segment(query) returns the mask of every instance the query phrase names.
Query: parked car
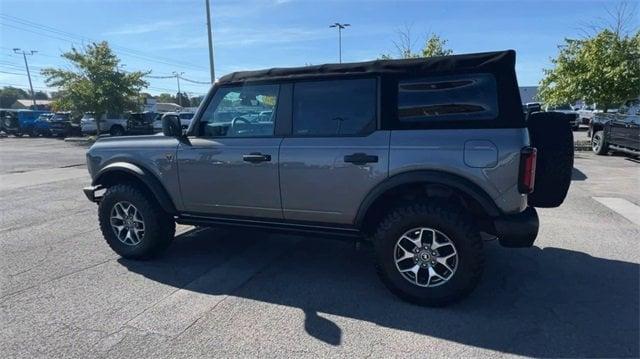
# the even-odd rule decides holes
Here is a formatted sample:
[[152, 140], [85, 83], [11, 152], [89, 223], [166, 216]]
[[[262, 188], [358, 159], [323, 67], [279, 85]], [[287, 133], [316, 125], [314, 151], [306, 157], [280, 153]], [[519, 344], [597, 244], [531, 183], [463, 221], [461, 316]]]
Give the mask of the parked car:
[[139, 135], [154, 134], [154, 121], [158, 114], [154, 112], [135, 112], [130, 114], [129, 114], [127, 118], [126, 129], [127, 134], [135, 135]]
[[19, 109], [9, 109], [4, 111], [4, 115], [2, 119], [2, 130], [7, 134], [12, 134], [17, 137], [22, 137], [25, 133], [31, 137], [35, 137], [38, 135], [35, 124], [37, 118], [41, 115], [48, 113], [45, 111], [38, 111]]
[[51, 136], [50, 125], [50, 121], [54, 114], [55, 113], [43, 113], [34, 121], [35, 133], [36, 136], [44, 136], [48, 137]]
[[[119, 115], [103, 115], [100, 121], [100, 127], [101, 133], [108, 133], [112, 136], [122, 136], [126, 134], [125, 129], [127, 125], [127, 119]], [[84, 135], [92, 135], [97, 133], [97, 126], [94, 112], [86, 112], [81, 121], [81, 130]]]
[[554, 111], [552, 112], [557, 112], [566, 114], [566, 118], [569, 122], [573, 130], [578, 130], [580, 126], [581, 122], [580, 116], [576, 110], [571, 106], [567, 104], [559, 106], [551, 106], [544, 109], [549, 112]]
[[78, 122], [76, 116], [75, 120], [71, 112], [56, 112], [49, 121], [49, 130], [52, 136], [60, 136], [64, 137], [71, 136], [77, 136], [81, 134], [80, 124]]
[[422, 305], [444, 305], [470, 294], [482, 275], [484, 260], [482, 232], [495, 236], [504, 247], [532, 247], [539, 225], [535, 207], [558, 207], [563, 201], [570, 185], [573, 162], [573, 136], [563, 114], [535, 112], [525, 122], [515, 72], [515, 51], [401, 60], [389, 60], [238, 72], [223, 77], [214, 85], [187, 131], [177, 117], [164, 115], [163, 136], [100, 138], [86, 153], [92, 184], [83, 190], [89, 200], [97, 202], [100, 227], [108, 245], [121, 256], [132, 259], [150, 258], [168, 248], [174, 236], [176, 223], [204, 226], [241, 227], [270, 231], [337, 236], [372, 241], [378, 271], [385, 286], [402, 298]]
[[599, 155], [604, 155], [611, 151], [621, 152], [636, 156], [640, 156], [640, 99], [627, 101], [627, 102], [614, 113], [598, 114], [590, 126], [590, 133], [593, 133], [591, 140], [593, 151]]

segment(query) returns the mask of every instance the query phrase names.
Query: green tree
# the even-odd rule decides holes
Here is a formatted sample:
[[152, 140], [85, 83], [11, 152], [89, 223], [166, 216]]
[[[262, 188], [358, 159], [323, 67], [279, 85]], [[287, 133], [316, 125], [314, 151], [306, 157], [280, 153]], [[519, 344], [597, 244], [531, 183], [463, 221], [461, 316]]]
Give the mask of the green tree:
[[35, 95], [36, 100], [48, 100], [49, 98], [48, 94], [46, 92], [42, 91], [37, 91], [36, 90]]
[[157, 96], [157, 102], [162, 103], [177, 103], [176, 97], [168, 93], [161, 93], [161, 94]]
[[448, 40], [442, 39], [439, 35], [435, 34], [431, 34], [427, 39], [424, 46], [422, 50], [422, 57], [444, 56], [450, 55], [454, 52], [452, 50], [446, 47]]
[[405, 29], [397, 31], [397, 39], [393, 41], [397, 54], [397, 58], [390, 54], [385, 54], [381, 55], [380, 59], [388, 59], [399, 58], [404, 59], [424, 57], [442, 56], [451, 55], [453, 52], [447, 45], [448, 40], [442, 38], [437, 34], [431, 33], [426, 36], [423, 46], [420, 50], [415, 50], [415, 46], [416, 40], [413, 38], [411, 26], [405, 26]]
[[193, 107], [198, 107], [203, 100], [204, 98], [204, 96], [195, 96], [197, 97], [192, 97], [190, 100], [190, 106]]
[[19, 99], [28, 98], [29, 96], [27, 92], [19, 88], [9, 86], [7, 87], [3, 87], [0, 91], [0, 108], [9, 108]]
[[624, 31], [626, 19], [630, 18], [624, 6], [618, 8], [616, 13], [608, 12], [614, 19], [612, 24], [605, 28], [597, 28], [595, 34], [579, 40], [571, 39], [566, 39], [556, 58], [552, 60], [553, 68], [544, 70], [544, 77], [541, 81], [538, 96], [545, 104], [552, 106], [570, 103], [580, 100], [590, 103], [594, 103], [605, 112], [616, 105], [640, 95], [640, 30], [633, 34]]
[[128, 110], [137, 110], [140, 90], [149, 84], [142, 78], [151, 72], [125, 72], [119, 69], [120, 61], [110, 48], [107, 42], [93, 43], [80, 50], [72, 46], [72, 50], [61, 55], [73, 66], [73, 70], [61, 68], [47, 68], [40, 71], [46, 78], [45, 82], [50, 86], [60, 87], [59, 97], [54, 100], [54, 107], [67, 109], [79, 113], [90, 111], [96, 114], [98, 133], [100, 128], [99, 122], [102, 115], [108, 113], [121, 113]]

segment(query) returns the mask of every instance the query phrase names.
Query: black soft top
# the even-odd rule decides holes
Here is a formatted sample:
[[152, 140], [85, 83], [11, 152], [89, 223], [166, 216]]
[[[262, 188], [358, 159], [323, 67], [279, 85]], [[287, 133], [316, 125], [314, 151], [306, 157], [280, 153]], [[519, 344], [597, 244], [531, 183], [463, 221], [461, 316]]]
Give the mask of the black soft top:
[[[381, 113], [383, 120], [383, 128], [413, 128], [417, 126], [432, 128], [519, 128], [526, 126], [515, 71], [515, 50], [424, 58], [395, 60], [379, 60], [356, 63], [333, 64], [288, 68], [275, 68], [263, 70], [235, 72], [220, 78], [216, 86], [266, 81], [285, 81], [303, 79], [317, 79], [373, 75], [382, 77], [381, 96]], [[397, 111], [398, 81], [405, 78], [476, 74], [492, 74], [496, 81], [496, 91], [498, 110], [496, 117], [485, 121], [456, 121], [438, 122], [426, 121], [419, 125], [398, 123], [388, 125], [386, 121], [397, 121]], [[468, 98], [451, 98], [447, 105], [453, 106], [476, 101], [472, 96]]]
[[401, 75], [425, 75], [479, 72], [486, 72], [501, 75], [507, 74], [514, 77], [515, 55], [514, 49], [505, 51], [491, 52], [422, 58], [393, 60], [377, 60], [365, 62], [315, 65], [311, 66], [284, 68], [275, 68], [260, 70], [235, 72], [224, 76], [217, 81], [219, 85], [231, 83], [271, 80], [281, 80], [307, 78], [330, 77], [338, 75], [376, 75], [380, 74]]

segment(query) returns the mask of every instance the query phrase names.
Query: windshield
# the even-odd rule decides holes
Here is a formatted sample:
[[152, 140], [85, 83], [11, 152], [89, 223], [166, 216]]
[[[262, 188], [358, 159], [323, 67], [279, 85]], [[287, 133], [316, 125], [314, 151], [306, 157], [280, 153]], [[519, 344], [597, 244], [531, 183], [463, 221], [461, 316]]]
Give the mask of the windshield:
[[69, 119], [69, 114], [56, 114], [50, 119], [53, 121], [64, 121]]

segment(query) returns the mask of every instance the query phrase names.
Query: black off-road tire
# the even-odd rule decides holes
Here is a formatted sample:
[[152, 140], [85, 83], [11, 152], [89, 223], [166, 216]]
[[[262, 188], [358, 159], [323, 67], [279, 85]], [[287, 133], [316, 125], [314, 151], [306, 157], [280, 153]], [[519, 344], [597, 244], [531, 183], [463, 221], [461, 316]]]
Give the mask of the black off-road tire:
[[574, 159], [574, 146], [573, 133], [566, 114], [555, 112], [539, 112], [534, 114], [527, 120], [531, 143], [537, 150], [536, 173], [534, 191], [528, 197], [529, 205], [535, 207], [550, 208], [557, 207], [562, 204], [568, 192], [571, 182]]
[[[480, 234], [473, 219], [463, 208], [438, 200], [404, 205], [393, 208], [380, 223], [373, 237], [377, 273], [387, 288], [393, 293], [402, 299], [415, 304], [427, 306], [443, 306], [459, 300], [471, 293], [480, 280], [484, 266], [483, 243]], [[458, 256], [457, 268], [452, 277], [446, 282], [436, 287], [421, 287], [407, 280], [400, 272], [396, 266], [395, 258], [396, 244], [399, 239], [405, 232], [420, 227], [428, 227], [442, 232], [454, 243]]]
[[[99, 216], [100, 228], [107, 243], [117, 254], [128, 259], [149, 259], [161, 254], [170, 244], [174, 237], [176, 224], [172, 216], [166, 213], [155, 200], [145, 190], [134, 184], [118, 184], [108, 188], [99, 205]], [[115, 204], [122, 201], [130, 203], [140, 212], [144, 221], [145, 230], [141, 240], [137, 245], [124, 244], [117, 236], [111, 225], [111, 213]]]
[[591, 141], [592, 149], [595, 154], [600, 155], [604, 155], [608, 154], [608, 148], [609, 146], [605, 139], [604, 132], [605, 131], [596, 131], [593, 135]]

